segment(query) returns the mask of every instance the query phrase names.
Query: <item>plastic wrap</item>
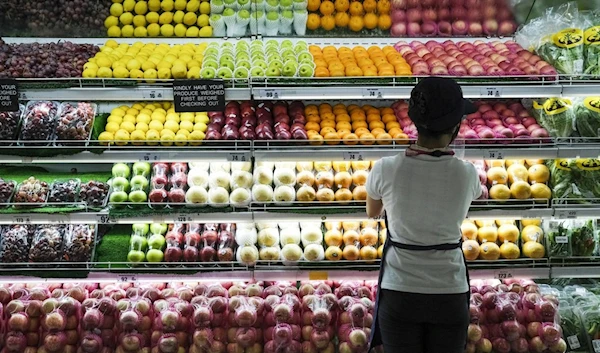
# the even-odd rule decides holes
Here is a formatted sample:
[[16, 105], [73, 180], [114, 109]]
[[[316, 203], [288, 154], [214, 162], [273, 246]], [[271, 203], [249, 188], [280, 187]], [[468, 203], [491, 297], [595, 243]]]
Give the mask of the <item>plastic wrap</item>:
[[185, 226], [175, 226], [166, 233], [165, 238], [166, 247], [164, 253], [164, 258], [165, 262], [179, 262], [183, 261], [183, 253], [182, 249], [184, 244], [184, 238]]
[[19, 110], [15, 112], [0, 112], [0, 145], [6, 145], [17, 139], [19, 129], [19, 125], [21, 118], [21, 116], [25, 108], [23, 105], [19, 105]]
[[48, 203], [73, 203], [77, 201], [81, 183], [79, 179], [69, 179], [67, 180], [55, 180], [52, 184], [48, 198]]
[[[45, 203], [48, 196], [49, 188], [48, 183], [44, 181], [39, 180], [33, 177], [29, 177], [29, 178], [25, 180], [18, 186], [13, 198], [13, 202], [18, 203], [24, 203], [31, 204], [31, 206], [37, 205], [38, 207]], [[22, 205], [17, 205], [14, 207], [26, 207], [28, 206]]]
[[33, 262], [59, 262], [62, 258], [64, 227], [62, 226], [58, 226], [44, 225], [37, 228], [35, 232], [29, 253], [29, 260]]
[[[0, 178], [0, 204], [8, 204], [11, 200], [15, 191], [17, 183], [13, 180], [7, 180]], [[0, 208], [7, 207], [9, 206], [7, 205], [0, 205]]]
[[[54, 136], [54, 129], [57, 112], [58, 114], [59, 103], [50, 101], [30, 101], [27, 105], [23, 118], [19, 140], [22, 141], [45, 141], [52, 140]], [[47, 144], [42, 143], [41, 143], [35, 145], [45, 145]]]
[[70, 225], [64, 237], [64, 244], [63, 257], [65, 261], [72, 262], [88, 262], [91, 260], [95, 237], [94, 228], [83, 224], [79, 224], [75, 225]]
[[560, 220], [562, 221], [551, 220], [544, 223], [545, 228], [547, 251], [549, 257], [567, 257], [572, 256], [571, 242], [571, 232], [569, 229], [569, 221]]
[[2, 251], [0, 256], [3, 263], [24, 263], [28, 262], [29, 248], [28, 229], [22, 225], [13, 225], [11, 226], [7, 226], [2, 229]]
[[57, 140], [72, 140], [87, 141], [90, 137], [97, 108], [96, 104], [84, 102], [75, 103], [65, 102], [60, 104], [59, 115], [57, 118], [56, 137]]
[[596, 9], [584, 15], [584, 21], [583, 25], [584, 31], [583, 35], [584, 37], [584, 55], [585, 59], [584, 66], [584, 73], [593, 77], [596, 78], [600, 75], [600, 46], [599, 48], [600, 40], [600, 12]]
[[108, 184], [103, 182], [94, 180], [91, 180], [86, 183], [81, 183], [79, 191], [79, 200], [86, 203], [89, 207], [99, 207], [104, 206], [108, 198], [110, 188]]

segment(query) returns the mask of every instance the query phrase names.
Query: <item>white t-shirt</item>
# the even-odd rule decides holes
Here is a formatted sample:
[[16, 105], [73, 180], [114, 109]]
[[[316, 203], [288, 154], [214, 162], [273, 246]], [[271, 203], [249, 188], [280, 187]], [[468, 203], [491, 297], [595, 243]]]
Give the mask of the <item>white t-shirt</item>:
[[[446, 243], [457, 243], [461, 237], [460, 226], [467, 214], [471, 202], [480, 196], [481, 189], [477, 171], [472, 164], [449, 155], [438, 157], [427, 155], [408, 157], [402, 154], [392, 157], [387, 157], [377, 161], [369, 175], [366, 187], [369, 196], [376, 200], [382, 200], [387, 215], [389, 235], [396, 242], [418, 245], [434, 245]], [[418, 251], [400, 249], [390, 246], [386, 256], [384, 273], [381, 288], [398, 291], [428, 294], [452, 294], [463, 293], [469, 291], [461, 249], [442, 251], [438, 250]]]

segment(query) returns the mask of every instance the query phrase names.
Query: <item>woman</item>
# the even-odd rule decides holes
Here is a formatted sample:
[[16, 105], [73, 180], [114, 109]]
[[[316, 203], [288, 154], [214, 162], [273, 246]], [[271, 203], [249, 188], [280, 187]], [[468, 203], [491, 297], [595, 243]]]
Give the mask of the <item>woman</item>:
[[464, 99], [459, 85], [451, 79], [432, 77], [423, 80], [412, 89], [408, 113], [418, 130], [418, 141], [403, 153], [394, 157], [386, 157], [375, 163], [367, 182], [367, 213], [369, 217], [379, 216], [385, 208], [388, 234], [384, 250], [380, 273], [378, 297], [371, 341], [372, 348], [383, 344], [384, 353], [460, 353], [464, 351], [469, 320], [469, 291], [468, 276], [461, 248], [460, 226], [467, 214], [470, 203], [481, 195], [481, 189], [477, 171], [473, 165], [454, 157], [454, 153], [448, 147], [458, 134], [460, 123], [464, 116], [475, 111], [474, 105]]

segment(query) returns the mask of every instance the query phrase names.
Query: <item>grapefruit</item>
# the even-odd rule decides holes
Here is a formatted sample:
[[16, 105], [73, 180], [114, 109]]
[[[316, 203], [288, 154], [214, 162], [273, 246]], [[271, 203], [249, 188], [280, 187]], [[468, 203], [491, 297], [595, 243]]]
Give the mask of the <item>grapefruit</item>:
[[501, 243], [509, 242], [514, 243], [516, 243], [518, 239], [519, 234], [519, 230], [515, 225], [511, 224], [502, 224], [498, 229], [498, 238]]
[[498, 231], [496, 227], [494, 226], [485, 226], [480, 228], [479, 228], [478, 232], [477, 237], [480, 243], [489, 242], [495, 242], [498, 238]]
[[465, 240], [462, 245], [462, 249], [466, 259], [470, 261], [475, 260], [479, 257], [480, 251], [480, 247], [478, 242], [474, 240]]
[[542, 229], [539, 226], [535, 225], [528, 225], [523, 228], [521, 232], [522, 241], [525, 242], [541, 242], [544, 234]]
[[519, 164], [523, 165], [525, 164], [525, 160], [521, 159], [517, 160], [506, 160], [506, 162], [505, 164], [507, 168], [514, 164]]
[[478, 230], [477, 226], [475, 224], [466, 221], [462, 223], [461, 228], [461, 232], [464, 240], [465, 239], [470, 240], [474, 240], [477, 238]]
[[479, 255], [481, 259], [486, 260], [497, 260], [500, 256], [500, 249], [497, 244], [496, 244], [492, 242], [485, 242], [487, 243], [483, 243], [480, 247], [480, 253]]
[[521, 222], [522, 227], [525, 227], [531, 225], [540, 226], [541, 224], [541, 220], [539, 219], [525, 219], [521, 220]]
[[336, 261], [341, 259], [342, 257], [342, 250], [337, 246], [329, 246], [325, 252], [325, 258], [330, 261]]
[[502, 258], [509, 259], [515, 259], [519, 258], [520, 254], [520, 252], [519, 247], [515, 244], [511, 242], [504, 242], [500, 247], [500, 253]]
[[506, 184], [508, 180], [508, 175], [507, 170], [502, 167], [491, 167], [487, 172], [487, 177], [488, 181], [491, 185], [502, 184]]
[[360, 250], [360, 258], [363, 260], [373, 260], [377, 259], [377, 251], [375, 247], [371, 246], [363, 246]]
[[517, 181], [527, 181], [529, 177], [529, 174], [527, 168], [522, 164], [512, 164], [511, 166], [507, 168], [508, 178], [508, 180], [511, 184]]
[[544, 160], [540, 159], [526, 159], [525, 161], [527, 165], [531, 166], [539, 164], [544, 164]]
[[532, 194], [531, 187], [526, 181], [515, 181], [511, 186], [510, 188], [510, 192], [513, 198], [518, 199], [528, 199], [530, 198]]
[[530, 258], [540, 258], [544, 257], [545, 253], [545, 250], [543, 245], [535, 241], [526, 241], [522, 246], [523, 255]]
[[358, 260], [359, 256], [359, 249], [354, 245], [345, 245], [345, 246], [342, 253], [344, 259], [347, 260]]
[[551, 197], [551, 190], [546, 184], [540, 183], [534, 183], [531, 187], [531, 197], [537, 199], [550, 199]]
[[325, 233], [324, 238], [326, 244], [331, 247], [332, 246], [340, 246], [342, 243], [342, 233], [337, 229], [331, 229]]
[[544, 183], [548, 181], [549, 179], [550, 174], [549, 170], [545, 165], [541, 164], [537, 164], [532, 166], [528, 169], [529, 181], [532, 183]]
[[481, 227], [488, 226], [492, 226], [496, 223], [492, 220], [476, 220], [474, 221], [477, 226], [481, 228]]
[[491, 199], [502, 200], [510, 199], [511, 193], [510, 189], [505, 185], [503, 184], [496, 184], [491, 187], [489, 191], [489, 195]]

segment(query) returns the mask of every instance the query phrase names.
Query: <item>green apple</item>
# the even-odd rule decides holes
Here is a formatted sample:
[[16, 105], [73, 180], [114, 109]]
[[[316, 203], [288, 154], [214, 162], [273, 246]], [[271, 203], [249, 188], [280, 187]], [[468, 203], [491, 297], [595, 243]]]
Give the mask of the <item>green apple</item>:
[[146, 202], [147, 200], [147, 195], [145, 191], [141, 190], [133, 190], [129, 195], [128, 200], [133, 203], [139, 203]]
[[289, 8], [293, 6], [293, 1], [291, 0], [280, 0], [280, 6], [284, 8]]
[[232, 70], [230, 68], [226, 67], [221, 67], [217, 72], [217, 77], [219, 77], [221, 79], [231, 79], [233, 76]]
[[138, 250], [145, 251], [147, 247], [147, 237], [135, 234], [131, 236], [130, 243], [130, 248]]
[[208, 59], [208, 61], [205, 57], [202, 64], [203, 68], [210, 67], [208, 68], [218, 69], [220, 66], [218, 62], [212, 59]]
[[221, 67], [230, 69], [232, 72], [235, 68], [235, 64], [231, 61], [227, 61], [229, 62], [223, 62], [221, 65]]
[[219, 53], [219, 49], [217, 48], [207, 48], [206, 50], [205, 48], [204, 57], [206, 58], [208, 56], [215, 55], [213, 56], [218, 57]]
[[244, 68], [248, 70], [250, 70], [252, 66], [249, 61], [246, 60], [236, 61], [236, 67], [240, 68]]
[[276, 67], [281, 70], [283, 67], [283, 62], [280, 60], [269, 60], [269, 67]]
[[129, 189], [129, 181], [124, 177], [119, 177], [121, 176], [113, 178], [112, 182], [112, 186], [114, 190], [119, 191], [128, 191]]
[[[287, 48], [291, 49], [293, 48], [293, 44], [291, 40], [287, 39], [286, 39], [282, 41], [280, 45], [283, 48]], [[283, 1], [285, 0], [281, 0]]]
[[233, 43], [229, 42], [224, 42], [221, 44], [221, 48], [223, 49], [226, 48], [233, 49], [234, 47]]
[[209, 67], [204, 67], [200, 72], [200, 76], [205, 79], [212, 79], [216, 77], [216, 72], [215, 68]]
[[113, 191], [110, 196], [109, 198], [109, 202], [112, 203], [122, 203], [127, 201], [127, 197], [128, 197], [127, 193], [124, 191]]
[[131, 189], [140, 190], [144, 190], [147, 188], [149, 184], [148, 180], [145, 176], [141, 175], [136, 175], [131, 179], [130, 184]]
[[226, 53], [228, 54], [223, 54], [220, 56], [219, 63], [222, 64], [225, 62], [235, 62], [235, 58], [232, 54]]
[[238, 41], [235, 46], [236, 50], [241, 48], [246, 49], [247, 49], [251, 46], [250, 45], [247, 41]]
[[306, 52], [308, 51], [308, 47], [304, 45], [302, 45], [296, 44], [293, 49], [296, 54], [303, 53], [301, 52]]
[[263, 70], [267, 68], [268, 66], [266, 62], [267, 61], [261, 60], [256, 60], [252, 62], [253, 66], [253, 67], [257, 67], [257, 66], [262, 68]]
[[296, 57], [296, 53], [292, 50], [294, 49], [286, 48], [284, 49], [282, 49], [281, 52], [280, 51], [282, 57], [291, 56]]
[[150, 262], [156, 263], [161, 262], [163, 261], [164, 255], [162, 251], [160, 250], [155, 249], [151, 249], [147, 251], [146, 258], [149, 263]]
[[273, 77], [277, 77], [281, 76], [281, 70], [277, 66], [271, 65], [270, 65], [266, 72], [265, 71], [266, 76]]
[[130, 174], [130, 169], [128, 165], [124, 163], [117, 163], [113, 165], [112, 169], [112, 173], [113, 177], [122, 177], [129, 178]]
[[203, 65], [201, 66], [205, 67], [207, 62], [214, 62], [215, 65], [218, 65], [219, 58], [218, 55], [210, 54], [209, 56], [205, 55], [203, 59]]
[[298, 69], [298, 73], [300, 77], [313, 77], [314, 71], [313, 67], [307, 64], [301, 64]]
[[137, 223], [132, 225], [132, 229], [133, 233], [141, 235], [145, 235], [144, 236], [149, 232], [150, 226], [149, 224], [139, 223]]
[[134, 176], [135, 175], [139, 175], [150, 176], [151, 167], [150, 163], [146, 162], [135, 162], [132, 168]]
[[267, 62], [271, 62], [276, 60], [277, 61], [282, 61], [282, 60], [281, 56], [277, 53], [271, 53], [267, 55]]
[[234, 72], [234, 77], [238, 79], [245, 79], [249, 77], [249, 71], [247, 68], [243, 67], [238, 67]]
[[213, 23], [217, 23], [222, 21], [222, 15], [220, 14], [212, 14], [209, 19], [209, 21]]
[[[263, 42], [261, 41], [255, 40], [250, 43], [250, 47], [253, 48], [258, 47], [262, 48], [263, 46]], [[257, 13], [261, 11], [256, 11], [258, 12], [254, 12]]]
[[[249, 19], [250, 17], [250, 12], [247, 10], [243, 9], [237, 12], [238, 16], [238, 17], [244, 19]], [[241, 1], [245, 1], [247, 0], [243, 0]], [[239, 3], [240, 0], [238, 0]]]
[[297, 68], [297, 64], [294, 62], [289, 61], [289, 62], [286, 63], [281, 70], [283, 76], [290, 77], [292, 77], [296, 75]]
[[251, 57], [252, 61], [259, 60], [264, 60], [265, 57], [265, 53], [263, 51], [257, 52], [259, 51], [251, 53]]
[[259, 66], [256, 66], [251, 69], [250, 73], [252, 77], [264, 77], [265, 75], [265, 69]]
[[238, 52], [240, 53], [236, 53], [235, 59], [236, 63], [242, 61], [249, 61], [250, 59], [250, 55], [246, 52]]
[[[222, 16], [227, 17], [234, 16], [235, 14], [235, 10], [231, 8], [226, 8], [223, 12]], [[232, 1], [232, 3], [236, 1], [235, 0], [225, 0], [226, 4], [227, 2], [228, 1]]]
[[127, 260], [130, 262], [134, 263], [143, 262], [145, 259], [145, 255], [143, 251], [135, 250], [130, 250], [127, 256]]
[[272, 46], [279, 47], [279, 43], [278, 41], [274, 39], [271, 39], [269, 40], [265, 43], [267, 47], [268, 46]]
[[147, 243], [149, 248], [152, 249], [156, 249], [160, 250], [164, 247], [166, 242], [165, 237], [161, 234], [153, 234], [148, 238]]
[[310, 59], [310, 61], [313, 61], [312, 55], [311, 54], [307, 52], [303, 52], [303, 53], [298, 54], [298, 60], [299, 62], [303, 62], [306, 59]]
[[153, 234], [158, 234], [162, 235], [166, 234], [166, 233], [168, 229], [168, 225], [165, 223], [152, 223], [150, 226], [150, 232]]

